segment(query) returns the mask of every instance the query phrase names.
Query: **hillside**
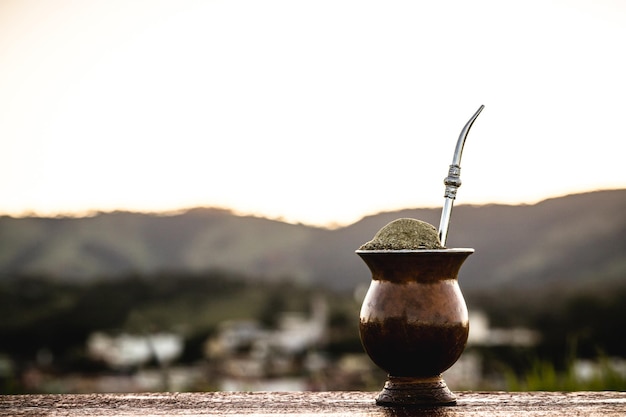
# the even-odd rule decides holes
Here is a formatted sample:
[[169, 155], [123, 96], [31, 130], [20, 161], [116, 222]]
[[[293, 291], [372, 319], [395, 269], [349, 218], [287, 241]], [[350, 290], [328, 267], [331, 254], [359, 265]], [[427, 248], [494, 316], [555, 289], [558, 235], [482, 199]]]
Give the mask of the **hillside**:
[[[464, 289], [493, 289], [499, 287], [522, 289], [557, 287], [564, 284], [569, 287], [613, 283], [626, 283], [626, 190], [587, 193], [546, 200], [535, 205], [510, 206], [506, 205], [468, 206], [459, 205], [454, 208], [448, 243], [448, 247], [473, 247], [477, 252], [468, 258], [461, 271], [460, 280]], [[344, 255], [372, 237], [377, 230], [389, 221], [401, 217], [418, 218], [437, 225], [439, 221], [440, 209], [427, 210], [407, 210], [370, 216], [347, 228], [331, 232], [317, 241], [317, 252], [320, 259], [317, 269], [321, 276], [332, 276], [336, 270], [335, 279], [357, 282], [367, 276], [367, 270], [358, 257]]]
[[[110, 278], [129, 273], [150, 273], [163, 270], [198, 271], [213, 269], [231, 270], [259, 279], [273, 280], [286, 277], [340, 289], [350, 289], [369, 282], [369, 271], [353, 252], [387, 222], [400, 217], [415, 217], [437, 225], [440, 213], [439, 209], [416, 209], [385, 213], [369, 216], [352, 225], [334, 230], [291, 224], [249, 216], [238, 216], [226, 210], [200, 208], [173, 215], [161, 215], [121, 212], [105, 213], [83, 218], [22, 218], [0, 217], [0, 279], [33, 274], [50, 276], [58, 280], [86, 281], [101, 278]], [[505, 205], [455, 206], [448, 243], [448, 247], [473, 247], [477, 251], [467, 261], [461, 272], [462, 287], [471, 290], [506, 288], [528, 289], [562, 286], [573, 287], [626, 282], [626, 189], [579, 194], [547, 200], [534, 205], [509, 206]]]

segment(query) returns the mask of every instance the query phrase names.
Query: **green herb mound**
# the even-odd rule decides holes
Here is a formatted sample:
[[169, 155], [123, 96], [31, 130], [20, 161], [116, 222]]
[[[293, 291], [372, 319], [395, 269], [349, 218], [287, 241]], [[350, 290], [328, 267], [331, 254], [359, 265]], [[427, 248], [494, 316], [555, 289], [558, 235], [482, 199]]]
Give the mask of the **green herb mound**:
[[406, 250], [429, 249], [443, 249], [439, 238], [437, 229], [432, 225], [426, 222], [420, 220], [408, 218], [400, 218], [389, 223], [377, 232], [373, 239], [361, 246], [359, 250]]

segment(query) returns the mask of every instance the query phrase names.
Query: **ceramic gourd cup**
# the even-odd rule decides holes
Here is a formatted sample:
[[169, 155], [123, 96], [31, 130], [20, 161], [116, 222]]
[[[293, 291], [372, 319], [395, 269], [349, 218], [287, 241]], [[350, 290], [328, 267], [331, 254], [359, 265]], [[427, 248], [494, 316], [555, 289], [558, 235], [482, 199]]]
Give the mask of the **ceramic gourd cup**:
[[376, 401], [379, 405], [450, 405], [456, 403], [455, 396], [448, 388], [441, 374], [455, 363], [465, 349], [469, 332], [468, 310], [457, 280], [460, 268], [474, 249], [437, 249], [433, 250], [360, 250], [356, 251], [371, 270], [372, 281], [363, 302], [360, 314], [360, 337], [365, 350], [374, 363], [388, 373], [388, 378]]

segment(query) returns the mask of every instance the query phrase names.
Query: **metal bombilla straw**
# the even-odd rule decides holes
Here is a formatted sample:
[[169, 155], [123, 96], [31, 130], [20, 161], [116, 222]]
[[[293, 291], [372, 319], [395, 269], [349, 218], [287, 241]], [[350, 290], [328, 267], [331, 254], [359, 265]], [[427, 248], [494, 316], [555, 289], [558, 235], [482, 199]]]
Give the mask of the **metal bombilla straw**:
[[474, 122], [485, 106], [481, 105], [474, 115], [470, 119], [466, 124], [461, 132], [455, 148], [452, 164], [449, 167], [448, 176], [444, 179], [445, 189], [444, 198], [445, 196], [444, 205], [442, 210], [439, 228], [439, 236], [441, 245], [445, 247], [450, 221], [451, 213], [458, 188], [461, 186], [460, 171], [460, 162], [465, 141], [468, 133]]

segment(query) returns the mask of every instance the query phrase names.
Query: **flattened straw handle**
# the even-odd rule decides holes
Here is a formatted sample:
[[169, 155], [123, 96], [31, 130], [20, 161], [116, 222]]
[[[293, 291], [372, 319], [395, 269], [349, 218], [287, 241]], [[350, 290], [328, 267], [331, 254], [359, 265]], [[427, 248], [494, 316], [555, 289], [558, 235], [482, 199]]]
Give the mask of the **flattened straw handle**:
[[466, 124], [460, 134], [456, 146], [452, 162], [449, 168], [448, 176], [444, 180], [445, 187], [444, 199], [444, 205], [442, 209], [439, 231], [439, 236], [442, 247], [446, 244], [452, 209], [458, 188], [462, 185], [460, 177], [460, 162], [466, 138], [468, 133], [474, 122], [485, 106], [481, 105], [479, 109], [475, 113]]

